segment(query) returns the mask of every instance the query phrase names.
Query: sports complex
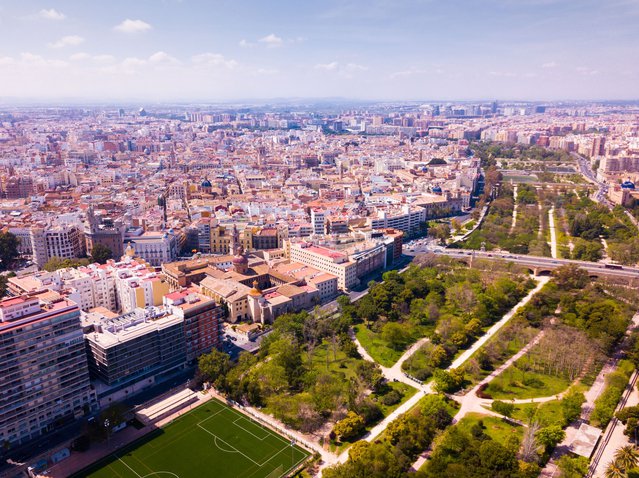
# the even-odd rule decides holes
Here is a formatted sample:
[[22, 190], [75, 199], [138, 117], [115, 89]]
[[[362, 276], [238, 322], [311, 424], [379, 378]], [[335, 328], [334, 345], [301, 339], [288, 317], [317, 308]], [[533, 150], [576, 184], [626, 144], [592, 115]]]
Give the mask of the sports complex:
[[155, 431], [74, 475], [73, 478], [87, 477], [96, 478], [196, 478], [204, 477], [227, 478], [280, 478], [290, 474], [309, 457], [310, 453], [290, 441], [217, 400], [212, 399], [180, 417], [166, 426]]

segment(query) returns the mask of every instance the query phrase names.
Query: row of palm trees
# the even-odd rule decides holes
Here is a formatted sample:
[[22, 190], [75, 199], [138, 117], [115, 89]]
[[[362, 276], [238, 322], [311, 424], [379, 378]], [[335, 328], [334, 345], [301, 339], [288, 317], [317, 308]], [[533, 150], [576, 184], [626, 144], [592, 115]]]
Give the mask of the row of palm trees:
[[614, 459], [608, 464], [604, 474], [604, 478], [628, 478], [628, 472], [639, 465], [639, 453], [631, 444], [620, 448], [615, 452]]

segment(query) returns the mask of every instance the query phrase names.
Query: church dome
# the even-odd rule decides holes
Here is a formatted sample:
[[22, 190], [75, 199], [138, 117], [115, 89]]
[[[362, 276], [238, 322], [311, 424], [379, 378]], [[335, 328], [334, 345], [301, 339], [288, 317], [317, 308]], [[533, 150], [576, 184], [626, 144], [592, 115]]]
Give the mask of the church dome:
[[201, 187], [204, 188], [211, 188], [212, 186], [211, 182], [207, 179], [206, 178], [203, 182], [202, 180]]
[[235, 256], [232, 261], [233, 264], [248, 264], [248, 259], [243, 255], [237, 255], [239, 256]]

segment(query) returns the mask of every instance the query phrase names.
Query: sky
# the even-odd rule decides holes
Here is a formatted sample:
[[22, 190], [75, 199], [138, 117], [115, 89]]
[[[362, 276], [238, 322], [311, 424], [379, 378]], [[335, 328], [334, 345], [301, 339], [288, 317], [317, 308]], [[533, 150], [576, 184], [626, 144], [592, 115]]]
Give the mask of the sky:
[[639, 0], [158, 0], [60, 1], [4, 0], [0, 2], [0, 98], [57, 101], [226, 101], [281, 98], [343, 98], [367, 100], [543, 100], [639, 99]]

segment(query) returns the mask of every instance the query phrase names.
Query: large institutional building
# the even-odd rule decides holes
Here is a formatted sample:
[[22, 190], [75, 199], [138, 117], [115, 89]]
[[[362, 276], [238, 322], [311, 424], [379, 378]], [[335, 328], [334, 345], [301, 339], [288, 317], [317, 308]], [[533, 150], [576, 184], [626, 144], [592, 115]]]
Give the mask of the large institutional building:
[[88, 367], [78, 305], [54, 292], [48, 292], [5, 299], [0, 302], [0, 442], [14, 444], [30, 440], [60, 424], [87, 414], [97, 408], [96, 398], [90, 384]]

